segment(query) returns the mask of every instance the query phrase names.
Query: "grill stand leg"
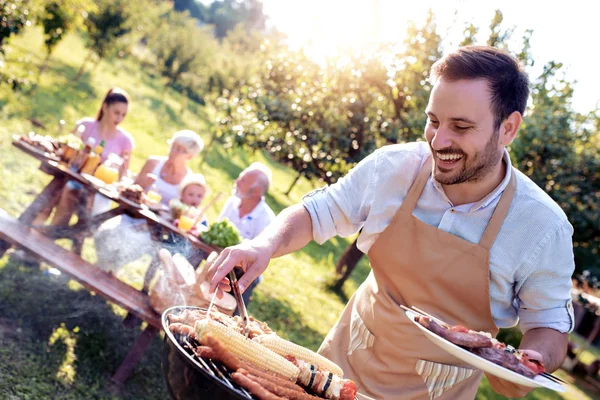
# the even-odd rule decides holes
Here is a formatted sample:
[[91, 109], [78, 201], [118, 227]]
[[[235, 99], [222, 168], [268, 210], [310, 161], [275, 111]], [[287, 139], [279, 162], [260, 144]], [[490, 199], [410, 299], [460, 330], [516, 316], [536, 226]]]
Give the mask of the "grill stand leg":
[[152, 326], [148, 326], [140, 335], [136, 340], [125, 358], [111, 379], [116, 385], [122, 386], [136, 365], [140, 360], [152, 342], [152, 341], [159, 331], [158, 329]]

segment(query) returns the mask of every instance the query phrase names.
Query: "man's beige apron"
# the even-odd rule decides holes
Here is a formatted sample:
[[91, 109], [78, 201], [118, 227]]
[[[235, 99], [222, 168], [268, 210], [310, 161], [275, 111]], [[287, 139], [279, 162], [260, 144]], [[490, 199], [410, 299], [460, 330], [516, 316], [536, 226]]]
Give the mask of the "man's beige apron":
[[482, 374], [450, 355], [431, 342], [406, 316], [400, 305], [415, 306], [441, 318], [451, 324], [459, 324], [474, 330], [490, 332], [494, 337], [498, 331], [491, 313], [489, 263], [490, 250], [510, 206], [516, 185], [514, 171], [479, 243], [472, 243], [420, 221], [412, 213], [431, 173], [431, 157], [422, 168], [401, 206], [386, 229], [381, 234], [368, 253], [373, 270], [348, 303], [340, 319], [327, 336], [318, 352], [339, 364], [347, 377], [355, 381], [361, 395], [377, 399], [474, 399]]

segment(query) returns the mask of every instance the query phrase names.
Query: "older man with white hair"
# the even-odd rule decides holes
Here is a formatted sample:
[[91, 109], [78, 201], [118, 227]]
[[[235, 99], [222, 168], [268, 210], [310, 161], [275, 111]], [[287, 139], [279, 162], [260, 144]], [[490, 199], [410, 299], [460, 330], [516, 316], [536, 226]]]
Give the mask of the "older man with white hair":
[[226, 202], [219, 217], [219, 221], [227, 217], [238, 229], [241, 237], [245, 240], [254, 238], [275, 218], [275, 214], [267, 204], [264, 199], [270, 185], [272, 174], [268, 167], [261, 163], [255, 162], [241, 172], [235, 182], [235, 189], [234, 193]]
[[[238, 229], [243, 240], [247, 240], [255, 238], [258, 234], [274, 220], [275, 214], [265, 201], [264, 197], [268, 191], [272, 178], [272, 173], [267, 166], [259, 162], [255, 162], [241, 172], [235, 182], [235, 187], [234, 194], [228, 198], [219, 216], [219, 220], [227, 218]], [[255, 287], [262, 279], [262, 276], [251, 284], [243, 294], [245, 304], [249, 303], [252, 292]]]

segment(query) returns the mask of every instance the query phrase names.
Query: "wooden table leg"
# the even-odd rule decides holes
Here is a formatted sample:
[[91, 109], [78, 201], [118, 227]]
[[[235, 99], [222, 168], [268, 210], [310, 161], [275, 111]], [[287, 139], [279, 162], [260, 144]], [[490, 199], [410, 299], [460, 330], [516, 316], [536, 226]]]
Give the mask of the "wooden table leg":
[[110, 380], [121, 386], [127, 379], [136, 365], [140, 360], [145, 352], [148, 348], [159, 331], [159, 329], [149, 325], [140, 335], [115, 373]]
[[[39, 214], [48, 207], [53, 207], [59, 200], [62, 191], [67, 181], [66, 177], [63, 176], [59, 177], [55, 177], [43, 190], [19, 217], [19, 221], [25, 224], [30, 225]], [[0, 259], [4, 254], [11, 246], [10, 242], [0, 240]]]
[[58, 203], [62, 191], [68, 180], [66, 176], [60, 176], [54, 178], [43, 190], [23, 213], [18, 219], [21, 222], [25, 224], [30, 225], [39, 214], [48, 207], [52, 207]]

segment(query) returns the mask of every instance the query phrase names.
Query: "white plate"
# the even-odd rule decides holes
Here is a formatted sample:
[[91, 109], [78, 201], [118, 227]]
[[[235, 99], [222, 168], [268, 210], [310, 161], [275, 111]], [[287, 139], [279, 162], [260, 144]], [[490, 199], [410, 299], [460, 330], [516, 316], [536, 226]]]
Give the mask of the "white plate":
[[405, 311], [406, 316], [424, 333], [429, 340], [450, 354], [478, 369], [519, 385], [530, 387], [541, 387], [553, 390], [559, 392], [565, 392], [566, 388], [558, 383], [539, 375], [532, 379], [491, 362], [462, 348], [439, 336], [429, 330], [416, 321], [415, 318], [418, 314], [410, 311]]
[[81, 173], [81, 176], [85, 179], [87, 180], [94, 185], [101, 188], [106, 188], [107, 186], [105, 182], [94, 176], [86, 173]]

